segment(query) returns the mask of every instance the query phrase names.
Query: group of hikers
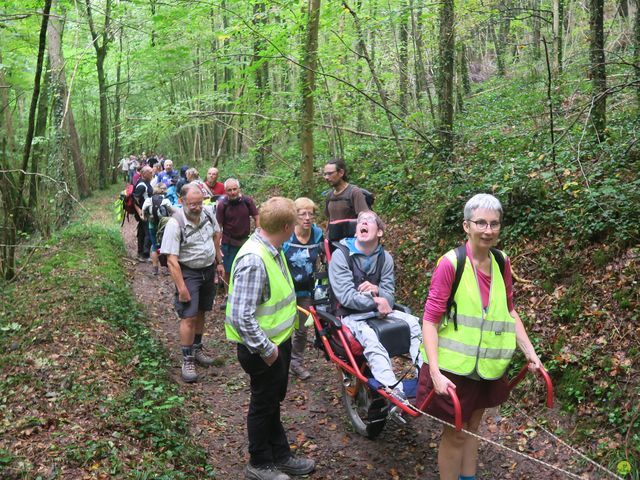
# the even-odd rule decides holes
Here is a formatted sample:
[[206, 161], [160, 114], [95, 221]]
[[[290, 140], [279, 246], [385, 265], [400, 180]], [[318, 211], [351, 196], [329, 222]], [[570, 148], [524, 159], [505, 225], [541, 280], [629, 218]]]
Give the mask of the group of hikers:
[[[292, 453], [281, 417], [281, 403], [285, 398], [290, 373], [305, 382], [311, 377], [304, 358], [310, 321], [297, 307], [307, 308], [313, 304], [317, 268], [324, 262], [324, 232], [315, 222], [319, 206], [310, 198], [271, 197], [257, 208], [252, 198], [243, 194], [235, 177], [218, 183], [218, 169], [210, 167], [203, 182], [195, 169], [185, 167], [176, 173], [172, 161], [154, 157], [137, 162], [136, 173], [126, 180], [133, 182], [138, 223], [138, 260], [152, 259], [154, 275], [159, 271], [159, 258], [164, 258], [175, 287], [174, 307], [180, 320], [179, 336], [183, 359], [181, 377], [187, 384], [198, 380], [196, 365], [209, 366], [215, 362], [202, 347], [206, 312], [212, 310], [219, 279], [228, 290], [224, 301], [226, 338], [236, 343], [238, 361], [250, 379], [250, 399], [247, 421], [249, 460], [244, 473], [249, 480], [287, 480], [292, 475], [307, 475], [315, 469], [315, 461]], [[407, 323], [410, 333], [409, 353], [418, 375], [417, 404], [434, 390], [437, 395], [426, 411], [452, 425], [455, 411], [448, 392], [452, 387], [461, 401], [464, 429], [477, 432], [485, 409], [501, 405], [509, 394], [506, 371], [516, 346], [523, 350], [531, 370], [543, 368], [514, 306], [509, 257], [495, 248], [502, 225], [502, 207], [498, 199], [488, 194], [476, 194], [464, 205], [462, 226], [468, 238], [465, 245], [442, 256], [434, 270], [422, 320], [396, 309], [394, 264], [392, 256], [381, 246], [386, 224], [371, 208], [367, 191], [349, 183], [344, 159], [334, 159], [324, 165], [322, 176], [331, 187], [324, 201], [324, 214], [330, 225], [339, 225], [339, 220], [353, 219], [355, 234], [337, 241], [327, 272], [337, 315], [361, 345], [373, 377], [383, 385], [392, 387], [395, 398], [407, 400], [401, 383], [397, 380], [389, 354], [367, 321], [372, 318], [393, 318]], [[474, 480], [477, 468], [478, 440], [445, 424], [438, 452], [439, 475], [442, 480]], [[160, 243], [158, 229], [163, 228]]]

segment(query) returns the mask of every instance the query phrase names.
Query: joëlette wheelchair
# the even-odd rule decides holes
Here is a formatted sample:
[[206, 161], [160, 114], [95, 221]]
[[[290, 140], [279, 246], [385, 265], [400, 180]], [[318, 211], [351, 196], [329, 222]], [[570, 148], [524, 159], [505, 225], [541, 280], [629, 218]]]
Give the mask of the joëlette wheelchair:
[[[373, 377], [363, 353], [363, 348], [347, 327], [342, 324], [341, 319], [334, 315], [335, 307], [329, 297], [328, 273], [326, 269], [317, 273], [318, 282], [314, 294], [314, 302], [307, 312], [312, 316], [316, 333], [315, 347], [323, 351], [325, 358], [335, 364], [341, 384], [343, 405], [356, 432], [368, 438], [375, 438], [382, 432], [387, 421], [391, 416], [402, 419], [421, 416], [429, 404], [435, 397], [434, 390], [419, 404], [415, 404], [418, 377], [402, 380], [406, 400], [393, 393], [392, 386], [383, 385]], [[402, 320], [386, 318], [382, 319], [374, 318], [366, 320], [375, 332], [391, 358], [402, 356], [409, 359], [410, 331], [408, 324]], [[330, 261], [334, 243], [343, 238], [355, 236], [355, 220], [341, 220], [330, 223], [324, 248], [326, 259], [325, 267]], [[454, 388], [450, 388], [448, 392], [455, 411], [455, 428], [461, 430], [463, 424], [460, 404]], [[553, 402], [553, 391], [550, 379], [546, 372], [542, 370], [541, 375], [546, 384], [547, 390], [546, 404], [550, 409]], [[511, 381], [508, 387], [512, 388], [523, 379], [528, 370], [526, 365]], [[409, 307], [396, 304], [393, 308], [411, 314]]]

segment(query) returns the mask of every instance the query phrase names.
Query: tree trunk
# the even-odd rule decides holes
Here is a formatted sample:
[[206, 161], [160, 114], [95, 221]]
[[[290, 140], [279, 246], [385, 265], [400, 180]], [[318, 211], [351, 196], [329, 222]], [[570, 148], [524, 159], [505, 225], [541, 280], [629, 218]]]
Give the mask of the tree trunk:
[[[121, 82], [121, 72], [123, 52], [123, 28], [119, 28], [119, 52], [116, 69], [116, 79], [114, 105], [114, 128], [113, 135], [114, 139], [113, 150], [112, 165], [117, 166], [122, 155], [121, 150], [121, 142], [120, 137], [121, 129], [120, 120], [122, 104], [121, 106], [121, 96], [122, 89]], [[112, 169], [111, 182], [112, 184], [116, 183], [121, 172], [117, 167]]]
[[15, 225], [18, 229], [22, 229], [25, 225], [28, 214], [26, 207], [27, 200], [23, 195], [26, 177], [25, 173], [28, 167], [35, 127], [35, 120], [38, 100], [40, 93], [41, 81], [45, 51], [47, 36], [46, 37], [52, 0], [45, 0], [39, 36], [39, 41], [36, 68], [32, 96], [29, 110], [27, 130], [22, 160], [21, 172], [20, 173], [15, 204], [25, 207], [17, 211]]
[[553, 0], [552, 6], [553, 12], [553, 31], [554, 61], [554, 68], [558, 74], [561, 74], [563, 70], [563, 41], [564, 19], [564, 4], [565, 0]]
[[628, 0], [620, 0], [619, 2], [619, 6], [618, 10], [621, 18], [625, 20], [628, 18], [629, 13], [629, 9]]
[[443, 0], [440, 12], [439, 47], [439, 65], [438, 100], [440, 137], [443, 152], [446, 156], [453, 150], [454, 88], [455, 44], [454, 17], [454, 0]]
[[313, 171], [314, 149], [313, 128], [314, 112], [315, 74], [317, 67], [317, 59], [319, 24], [321, 0], [308, 0], [307, 19], [307, 30], [304, 55], [304, 69], [302, 73], [302, 112], [300, 137], [302, 158], [301, 169], [301, 190], [304, 195], [311, 196], [314, 190], [314, 178]]
[[636, 86], [636, 94], [638, 106], [638, 110], [640, 111], [640, 0], [636, 0], [636, 7], [634, 23], [634, 50], [635, 58], [633, 63], [635, 72]]
[[108, 106], [104, 65], [108, 50], [109, 36], [109, 30], [111, 11], [111, 0], [106, 0], [104, 14], [105, 18], [101, 45], [94, 24], [91, 7], [91, 0], [85, 0], [87, 16], [93, 44], [96, 54], [96, 66], [98, 79], [100, 112], [100, 138], [98, 160], [98, 168], [99, 188], [106, 188], [107, 184], [108, 170], [110, 165], [109, 144], [109, 129]]
[[593, 89], [592, 96], [592, 101], [591, 120], [597, 140], [602, 141], [606, 125], [606, 96], [607, 84], [604, 45], [604, 0], [590, 0], [590, 72]]
[[[31, 157], [31, 167], [30, 171], [35, 174], [39, 171], [40, 165], [40, 161], [45, 159], [45, 146], [43, 141], [46, 135], [46, 129], [49, 106], [49, 95], [51, 79], [50, 69], [50, 61], [47, 56], [46, 71], [38, 102], [38, 108], [35, 132], [35, 137], [42, 139], [34, 147]], [[39, 180], [37, 175], [32, 175], [29, 184], [29, 210], [31, 211], [37, 206]]]
[[[66, 83], [62, 47], [62, 39], [63, 25], [58, 17], [51, 17], [47, 31], [49, 59], [51, 64], [51, 90], [54, 97], [53, 114], [55, 122], [56, 136], [56, 154], [51, 156], [51, 176], [67, 183], [70, 189], [73, 188], [68, 179], [67, 157], [72, 156], [78, 191], [81, 197], [88, 197], [90, 191], [80, 150], [80, 146], [72, 111], [71, 103]], [[63, 200], [62, 211], [71, 210], [67, 203], [70, 199], [65, 196]]]
[[[9, 105], [9, 96], [10, 86], [6, 82], [4, 71], [4, 67], [0, 67], [0, 107], [2, 110], [4, 118], [4, 124], [6, 143], [6, 147], [8, 147], [9, 152], [15, 152], [15, 142], [11, 109]], [[0, 49], [0, 65], [2, 65], [2, 52]]]
[[534, 60], [539, 60], [541, 57], [541, 21], [540, 0], [531, 0], [531, 8], [533, 17], [532, 20], [532, 56]]
[[408, 111], [408, 73], [409, 69], [408, 58], [408, 49], [409, 25], [408, 6], [405, 0], [401, 4], [402, 14], [400, 15], [399, 38], [399, 53], [398, 57], [399, 81], [399, 102], [400, 108], [403, 114], [406, 115]]

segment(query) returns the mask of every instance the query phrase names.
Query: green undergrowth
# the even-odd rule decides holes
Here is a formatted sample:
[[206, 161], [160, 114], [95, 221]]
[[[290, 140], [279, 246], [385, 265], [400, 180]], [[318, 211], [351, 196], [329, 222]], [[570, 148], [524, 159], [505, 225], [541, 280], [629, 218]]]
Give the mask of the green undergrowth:
[[84, 210], [84, 218], [61, 231], [25, 263], [19, 281], [2, 287], [0, 319], [0, 419], [0, 469], [11, 478], [41, 478], [40, 473], [49, 472], [54, 479], [56, 475], [101, 478], [202, 478], [216, 476], [207, 464], [205, 451], [191, 438], [183, 408], [184, 399], [167, 374], [168, 354], [162, 345], [154, 339], [132, 294], [122, 260], [126, 255], [120, 232], [107, 221], [87, 221], [92, 212]]

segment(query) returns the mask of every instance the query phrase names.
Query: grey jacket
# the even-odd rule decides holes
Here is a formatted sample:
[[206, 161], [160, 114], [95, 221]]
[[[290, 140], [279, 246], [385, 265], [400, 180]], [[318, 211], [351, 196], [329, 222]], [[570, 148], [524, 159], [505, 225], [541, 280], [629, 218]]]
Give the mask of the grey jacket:
[[[348, 308], [364, 312], [371, 312], [378, 309], [371, 295], [358, 292], [353, 280], [353, 274], [342, 251], [338, 249], [333, 254], [329, 266], [329, 280], [333, 291], [340, 304]], [[385, 257], [385, 261], [383, 265], [380, 283], [378, 287], [380, 297], [384, 297], [393, 309], [395, 301], [395, 288], [394, 265], [392, 257], [388, 252], [383, 250]], [[348, 247], [353, 260], [363, 272], [369, 273], [374, 270], [381, 250], [377, 249], [373, 254], [367, 257], [356, 249], [354, 239], [345, 239], [340, 242]]]

